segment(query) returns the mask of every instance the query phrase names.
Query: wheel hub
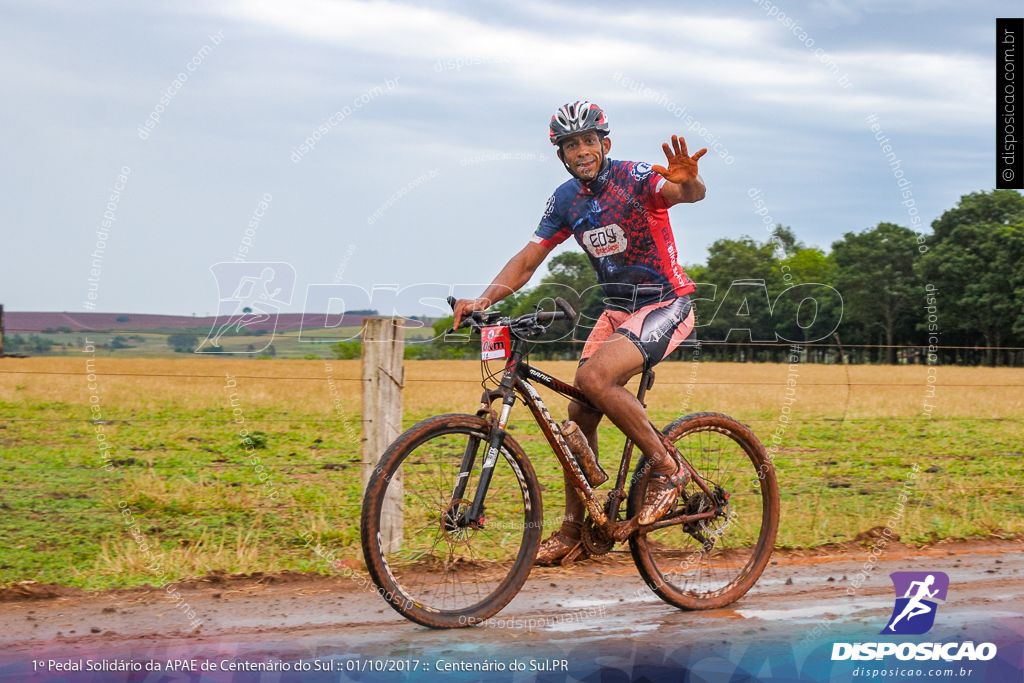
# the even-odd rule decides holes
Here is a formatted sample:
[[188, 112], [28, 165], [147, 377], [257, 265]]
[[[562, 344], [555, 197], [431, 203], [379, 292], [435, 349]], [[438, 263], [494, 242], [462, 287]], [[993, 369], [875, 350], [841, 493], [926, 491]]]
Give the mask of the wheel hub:
[[702, 543], [708, 541], [704, 534], [718, 535], [714, 533], [718, 527], [716, 523], [721, 518], [726, 518], [728, 514], [728, 495], [719, 485], [712, 490], [712, 496], [708, 496], [702, 489], [692, 494], [686, 499], [684, 507], [684, 514], [688, 516], [705, 513], [714, 510], [716, 514], [711, 518], [702, 519], [684, 525], [684, 529]]
[[476, 530], [470, 526], [460, 525], [460, 518], [468, 508], [470, 501], [463, 499], [456, 499], [446, 507], [441, 517], [441, 531], [451, 545], [466, 545], [472, 540]]

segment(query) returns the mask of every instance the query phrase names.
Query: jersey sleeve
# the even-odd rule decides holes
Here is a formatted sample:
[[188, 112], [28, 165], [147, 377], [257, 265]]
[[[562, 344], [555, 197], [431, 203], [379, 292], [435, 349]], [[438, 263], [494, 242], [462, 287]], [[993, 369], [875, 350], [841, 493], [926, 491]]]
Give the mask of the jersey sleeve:
[[667, 180], [653, 171], [651, 165], [644, 162], [631, 162], [629, 170], [630, 179], [635, 183], [634, 190], [637, 196], [642, 197], [648, 205], [656, 209], [667, 209], [668, 205], [661, 194], [662, 189]]
[[548, 201], [538, 226], [530, 241], [541, 245], [551, 250], [573, 235], [571, 229], [565, 224], [556, 207], [556, 196], [552, 195]]

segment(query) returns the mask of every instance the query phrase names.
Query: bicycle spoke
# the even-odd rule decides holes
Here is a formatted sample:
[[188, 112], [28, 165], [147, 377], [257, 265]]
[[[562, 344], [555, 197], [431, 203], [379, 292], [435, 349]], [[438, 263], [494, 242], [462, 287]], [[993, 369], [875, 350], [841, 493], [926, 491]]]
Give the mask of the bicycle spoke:
[[473, 498], [480, 478], [482, 462], [477, 456], [464, 484], [463, 503], [452, 505], [465, 453], [475, 439], [477, 451], [488, 442], [485, 433], [461, 429], [435, 435], [418, 444], [402, 461], [403, 481], [403, 520], [405, 528], [402, 546], [383, 555], [389, 572], [411, 599], [441, 612], [465, 611], [485, 602], [499, 587], [519, 554], [528, 520], [521, 484], [507, 460], [510, 456], [504, 447], [496, 464], [486, 500], [486, 520], [482, 528], [457, 527], [453, 522]]
[[[764, 523], [762, 491], [745, 480], [757, 478], [757, 469], [744, 447], [730, 435], [705, 422], [702, 426], [681, 429], [674, 445], [712, 493], [711, 498], [694, 482], [687, 486], [678, 508], [688, 514], [697, 514], [713, 510], [718, 511], [715, 517], [702, 519], [691, 527], [679, 525], [650, 532], [645, 538], [646, 555], [663, 578], [661, 583], [696, 598], [714, 597], [728, 592], [747, 576]], [[728, 493], [727, 502], [719, 497]]]

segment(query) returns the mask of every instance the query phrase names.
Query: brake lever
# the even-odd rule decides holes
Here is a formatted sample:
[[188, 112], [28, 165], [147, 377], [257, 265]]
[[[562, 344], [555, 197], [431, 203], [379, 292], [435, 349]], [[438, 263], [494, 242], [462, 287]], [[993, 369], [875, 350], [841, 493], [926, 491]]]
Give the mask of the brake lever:
[[467, 327], [473, 330], [477, 330], [485, 325], [485, 323], [481, 318], [478, 311], [475, 311], [468, 315], [460, 322], [458, 327], [451, 330], [452, 334]]
[[547, 328], [535, 320], [535, 317], [528, 320], [523, 320], [516, 324], [510, 326], [513, 332], [522, 337], [528, 337], [537, 334], [542, 334], [547, 331]]

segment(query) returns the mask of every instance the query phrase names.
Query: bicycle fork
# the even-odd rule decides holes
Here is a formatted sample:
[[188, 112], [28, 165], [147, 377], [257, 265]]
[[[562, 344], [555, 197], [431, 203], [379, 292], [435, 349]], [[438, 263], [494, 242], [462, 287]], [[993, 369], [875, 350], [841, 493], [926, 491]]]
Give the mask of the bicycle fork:
[[[465, 524], [473, 528], [481, 528], [485, 522], [484, 512], [485, 508], [484, 502], [503, 443], [506, 432], [506, 427], [512, 407], [515, 401], [515, 394], [509, 390], [503, 399], [502, 406], [497, 422], [492, 431], [474, 498], [465, 517]], [[465, 457], [459, 474], [460, 480], [459, 484], [464, 492], [475, 457], [475, 449], [468, 466]]]
[[[512, 374], [506, 373], [497, 391], [498, 396], [503, 394], [502, 407], [497, 420], [493, 424], [480, 476], [473, 499], [468, 508], [461, 506], [458, 515], [449, 519], [448, 523], [461, 528], [468, 527], [478, 529], [485, 525], [485, 500], [507, 431], [506, 426], [516, 398], [512, 386]], [[464, 453], [457, 481], [452, 494], [452, 503], [464, 497], [472, 469], [475, 463], [481, 439], [471, 436]], [[498, 397], [486, 390], [482, 403], [493, 415], [488, 401]]]

